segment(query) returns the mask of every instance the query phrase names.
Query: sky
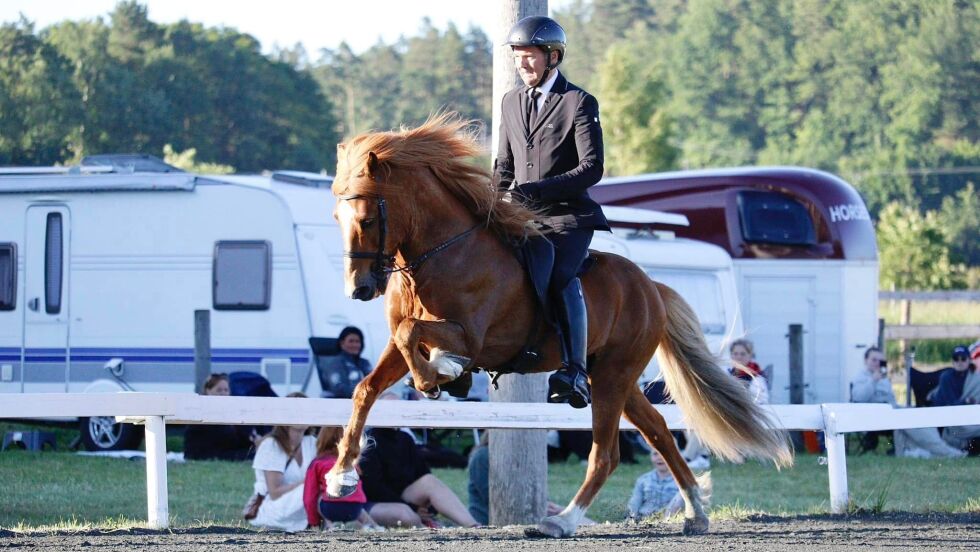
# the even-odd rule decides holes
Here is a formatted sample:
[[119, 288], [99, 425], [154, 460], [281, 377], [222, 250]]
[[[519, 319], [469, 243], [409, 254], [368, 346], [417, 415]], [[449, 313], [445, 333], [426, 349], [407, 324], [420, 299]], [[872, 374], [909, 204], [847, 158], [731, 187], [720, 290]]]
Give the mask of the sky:
[[[232, 27], [256, 37], [268, 54], [276, 45], [287, 48], [301, 42], [312, 59], [322, 47], [334, 49], [345, 40], [357, 54], [381, 40], [389, 44], [401, 37], [417, 35], [423, 17], [429, 17], [435, 27], [444, 30], [450, 20], [463, 32], [472, 25], [480, 27], [491, 37], [499, 8], [498, 2], [490, 0], [278, 0], [270, 1], [224, 0], [141, 0], [148, 9], [150, 20], [159, 23], [170, 23], [185, 19], [212, 27], [219, 26]], [[65, 19], [77, 20], [104, 17], [113, 10], [118, 0], [0, 0], [0, 22], [16, 22], [22, 13], [38, 30]], [[567, 2], [561, 0], [551, 0], [552, 9]]]

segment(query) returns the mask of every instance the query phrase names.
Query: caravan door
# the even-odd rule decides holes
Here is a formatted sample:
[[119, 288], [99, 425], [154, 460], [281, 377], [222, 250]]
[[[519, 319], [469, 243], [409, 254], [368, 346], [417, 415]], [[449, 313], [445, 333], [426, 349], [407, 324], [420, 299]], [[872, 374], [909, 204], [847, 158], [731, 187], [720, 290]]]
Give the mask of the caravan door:
[[68, 342], [69, 328], [68, 273], [70, 238], [70, 213], [65, 205], [36, 205], [28, 208], [26, 213], [25, 246], [24, 324], [22, 354], [21, 392], [46, 392], [67, 391], [69, 374]]
[[[756, 361], [763, 367], [773, 364], [770, 397], [770, 402], [776, 404], [787, 404], [790, 400], [789, 347], [788, 332], [790, 324], [801, 324], [803, 328], [803, 380], [806, 385], [813, 381], [813, 369], [815, 354], [815, 326], [816, 320], [815, 297], [815, 279], [807, 276], [745, 274], [743, 269], [744, 283], [742, 287], [746, 336], [756, 344]], [[815, 397], [813, 389], [804, 389], [804, 402], [808, 402]]]

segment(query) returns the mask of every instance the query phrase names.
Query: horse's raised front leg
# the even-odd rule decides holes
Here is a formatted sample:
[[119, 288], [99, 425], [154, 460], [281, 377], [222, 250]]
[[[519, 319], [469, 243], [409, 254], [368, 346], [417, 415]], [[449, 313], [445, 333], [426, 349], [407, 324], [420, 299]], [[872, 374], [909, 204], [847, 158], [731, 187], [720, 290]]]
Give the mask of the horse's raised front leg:
[[[399, 325], [392, 339], [406, 360], [413, 377], [416, 389], [424, 392], [433, 389], [439, 384], [454, 380], [461, 375], [470, 358], [464, 355], [475, 353], [466, 351], [465, 333], [461, 325], [450, 321], [431, 321], [406, 318]], [[428, 350], [428, 359], [422, 354], [422, 345]]]
[[360, 441], [368, 413], [380, 393], [404, 376], [408, 369], [404, 358], [392, 341], [389, 341], [376, 366], [355, 388], [353, 395], [353, 406], [351, 416], [338, 447], [338, 460], [327, 475], [327, 495], [335, 498], [347, 496], [355, 492], [359, 477], [353, 465], [360, 454]]
[[618, 427], [624, 404], [624, 386], [632, 385], [618, 374], [611, 371], [598, 369], [594, 366], [591, 381], [592, 386], [593, 442], [590, 454], [586, 476], [578, 492], [565, 509], [557, 515], [544, 518], [538, 523], [538, 530], [545, 535], [556, 538], [567, 537], [573, 535], [595, 497], [609, 476], [618, 467], [619, 457]]

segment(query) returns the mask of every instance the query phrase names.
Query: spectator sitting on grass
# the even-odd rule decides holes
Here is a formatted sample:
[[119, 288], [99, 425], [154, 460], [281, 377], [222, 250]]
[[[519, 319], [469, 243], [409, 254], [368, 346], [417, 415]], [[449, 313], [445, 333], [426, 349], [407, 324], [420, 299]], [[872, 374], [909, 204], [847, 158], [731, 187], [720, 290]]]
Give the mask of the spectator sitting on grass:
[[[255, 443], [257, 443], [260, 437], [251, 426], [230, 425], [189, 425], [185, 432], [185, 458], [193, 460], [245, 460], [250, 457]], [[210, 375], [203, 385], [204, 396], [230, 396], [230, 387], [228, 375], [223, 373], [216, 373]]]
[[[888, 376], [883, 353], [876, 347], [869, 347], [865, 353], [865, 369], [851, 382], [851, 402], [862, 403], [884, 403], [896, 406], [895, 396]], [[894, 430], [895, 455], [900, 456], [923, 458], [957, 458], [967, 455], [964, 451], [949, 444], [941, 438], [936, 428], [912, 428]], [[862, 451], [870, 451], [877, 447], [877, 434], [885, 434], [889, 432], [867, 432], [862, 441]]]
[[[463, 527], [472, 527], [478, 525], [459, 499], [448, 486], [431, 473], [414, 440], [410, 435], [397, 428], [373, 428], [368, 431], [368, 445], [364, 447], [359, 463], [367, 501], [393, 503], [399, 507], [381, 513], [376, 506], [370, 510], [371, 516], [379, 523], [386, 526], [422, 526], [437, 527], [438, 523], [433, 518], [433, 510]], [[381, 395], [380, 400], [399, 400], [398, 395], [388, 390]]]
[[638, 521], [656, 515], [662, 515], [666, 518], [680, 511], [684, 504], [675, 481], [665, 461], [657, 450], [651, 450], [650, 459], [654, 469], [640, 476], [635, 483], [633, 491], [627, 505], [627, 520]]
[[[980, 403], [980, 355], [980, 340], [969, 348], [962, 345], [956, 346], [952, 351], [953, 369], [943, 372], [932, 398], [932, 406], [974, 405]], [[954, 447], [971, 450], [971, 454], [980, 454], [980, 424], [971, 426], [951, 426], [944, 429], [942, 438]]]
[[304, 485], [304, 503], [309, 527], [318, 527], [322, 524], [325, 529], [332, 529], [334, 523], [354, 522], [359, 529], [378, 529], [377, 525], [369, 513], [374, 504], [367, 503], [361, 481], [358, 482], [355, 492], [349, 496], [338, 498], [329, 498], [326, 493], [326, 475], [336, 462], [338, 457], [337, 446], [343, 434], [343, 428], [338, 426], [321, 428], [316, 441], [317, 457], [311, 464], [307, 472]]
[[[255, 472], [255, 493], [265, 497], [258, 510], [256, 517], [248, 521], [255, 526], [294, 532], [306, 529], [308, 524], [303, 499], [303, 487], [307, 469], [316, 455], [316, 440], [309, 432], [309, 426], [275, 426], [270, 433], [263, 438], [259, 444], [252, 464]], [[294, 392], [286, 396], [305, 399], [304, 393]]]

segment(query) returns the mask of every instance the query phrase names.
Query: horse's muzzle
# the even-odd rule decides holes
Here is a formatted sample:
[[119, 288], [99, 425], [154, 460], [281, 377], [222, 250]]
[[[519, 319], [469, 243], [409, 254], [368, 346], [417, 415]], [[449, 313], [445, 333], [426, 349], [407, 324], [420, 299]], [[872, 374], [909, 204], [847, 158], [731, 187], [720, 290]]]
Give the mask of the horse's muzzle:
[[361, 285], [356, 288], [351, 295], [352, 299], [364, 301], [369, 301], [375, 298], [376, 293], [376, 289], [375, 285], [371, 284], [369, 285]]

